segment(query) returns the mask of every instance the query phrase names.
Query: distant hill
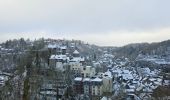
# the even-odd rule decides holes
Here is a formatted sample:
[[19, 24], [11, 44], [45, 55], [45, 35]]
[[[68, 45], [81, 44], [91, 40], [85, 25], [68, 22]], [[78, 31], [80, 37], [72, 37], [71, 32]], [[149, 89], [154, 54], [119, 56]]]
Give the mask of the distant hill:
[[121, 47], [118, 48], [113, 51], [113, 53], [117, 56], [124, 56], [131, 59], [135, 59], [138, 55], [138, 54], [151, 55], [155, 55], [166, 56], [170, 51], [170, 40], [168, 40], [164, 41], [155, 43], [141, 43], [131, 44]]

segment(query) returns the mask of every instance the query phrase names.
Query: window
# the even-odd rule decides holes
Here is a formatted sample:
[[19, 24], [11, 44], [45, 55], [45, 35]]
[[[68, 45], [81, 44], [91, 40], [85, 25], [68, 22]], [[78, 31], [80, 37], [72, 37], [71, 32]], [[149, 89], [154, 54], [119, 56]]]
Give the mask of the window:
[[98, 95], [100, 95], [100, 90], [98, 90]]
[[86, 73], [86, 77], [89, 77], [89, 75], [90, 74]]
[[94, 91], [93, 94], [94, 95], [95, 95]]
[[86, 70], [86, 67], [84, 67], [83, 70]]
[[93, 95], [95, 95], [95, 90], [93, 88]]
[[82, 72], [82, 77], [84, 77], [84, 74]]

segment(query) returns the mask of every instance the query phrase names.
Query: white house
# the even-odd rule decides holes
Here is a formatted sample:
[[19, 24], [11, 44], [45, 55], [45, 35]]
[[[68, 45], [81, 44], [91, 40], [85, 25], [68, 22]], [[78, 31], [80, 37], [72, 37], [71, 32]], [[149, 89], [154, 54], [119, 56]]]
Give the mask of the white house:
[[91, 90], [90, 86], [91, 82], [91, 79], [89, 78], [84, 78], [83, 81], [84, 93], [85, 94], [89, 95]]
[[79, 53], [76, 49], [73, 53], [73, 58], [70, 59], [69, 62], [70, 67], [72, 71], [73, 71], [76, 76], [80, 76], [81, 75], [81, 71], [83, 67], [83, 64], [85, 60], [84, 57], [80, 57]]
[[50, 58], [50, 67], [61, 70], [64, 70], [63, 67], [65, 63], [68, 63], [66, 62], [70, 59], [65, 55], [52, 55]]
[[113, 89], [113, 77], [110, 71], [106, 71], [108, 72], [105, 72], [105, 74], [103, 74], [102, 78], [103, 76], [103, 92], [107, 93], [111, 93]]
[[103, 90], [103, 84], [102, 79], [101, 79], [97, 77], [96, 78], [91, 80], [91, 85], [92, 83], [91, 87], [91, 91], [92, 89], [91, 94], [92, 95], [101, 96], [103, 93], [102, 88]]
[[81, 71], [81, 75], [84, 77], [91, 77], [95, 75], [96, 73], [95, 68], [94, 68], [91, 66], [84, 66], [86, 67], [82, 67]]

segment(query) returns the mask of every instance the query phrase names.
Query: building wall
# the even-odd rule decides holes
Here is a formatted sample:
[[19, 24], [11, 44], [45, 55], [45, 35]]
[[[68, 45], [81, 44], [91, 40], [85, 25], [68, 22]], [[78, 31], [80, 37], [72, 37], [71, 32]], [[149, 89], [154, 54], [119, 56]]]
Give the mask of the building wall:
[[104, 77], [103, 80], [103, 92], [107, 92], [111, 93], [113, 88], [112, 87], [113, 83], [112, 78], [108, 77]]
[[72, 71], [76, 76], [80, 76], [81, 74], [81, 67], [82, 67], [81, 63], [77, 62], [70, 62], [69, 66], [70, 64], [70, 68]]
[[61, 69], [62, 71], [63, 67], [63, 63], [61, 62], [56, 62], [56, 67], [57, 69]]
[[81, 81], [75, 81], [74, 85], [74, 89], [75, 93], [79, 94], [83, 94], [84, 92], [83, 82]]
[[103, 94], [102, 87], [102, 85], [92, 85], [91, 88], [91, 95], [95, 95], [99, 96]]
[[81, 74], [82, 72], [83, 77], [91, 77], [95, 75], [95, 68], [93, 68], [90, 66], [85, 66], [87, 67], [82, 67], [81, 71], [82, 70]]
[[82, 65], [81, 63], [77, 62], [71, 62], [69, 63], [71, 70], [80, 70], [80, 69]]
[[82, 86], [84, 87], [84, 94], [90, 95], [89, 94], [91, 93], [90, 89], [90, 85], [86, 85]]

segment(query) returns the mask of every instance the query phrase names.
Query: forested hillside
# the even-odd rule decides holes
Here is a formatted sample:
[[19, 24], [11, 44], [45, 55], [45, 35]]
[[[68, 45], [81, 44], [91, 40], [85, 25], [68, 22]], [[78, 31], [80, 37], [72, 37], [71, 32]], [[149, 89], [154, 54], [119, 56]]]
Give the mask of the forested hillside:
[[131, 59], [135, 59], [138, 55], [138, 54], [149, 55], [153, 55], [166, 56], [169, 50], [170, 46], [170, 40], [166, 40], [168, 41], [165, 41], [157, 43], [143, 43], [131, 44], [118, 48], [112, 52], [117, 56], [123, 56], [127, 57]]

